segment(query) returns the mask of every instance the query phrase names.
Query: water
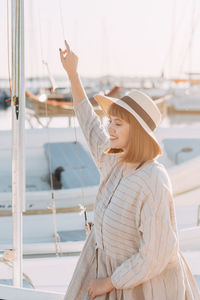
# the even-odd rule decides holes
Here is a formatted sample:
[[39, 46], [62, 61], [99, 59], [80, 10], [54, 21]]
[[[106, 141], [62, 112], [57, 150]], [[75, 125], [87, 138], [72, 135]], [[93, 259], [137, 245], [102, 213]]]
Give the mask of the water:
[[[11, 107], [10, 107], [6, 110], [0, 110], [0, 130], [11, 130], [12, 128], [12, 114]], [[65, 128], [69, 126], [69, 121], [67, 117], [57, 117], [53, 118], [48, 126], [50, 128]], [[35, 118], [32, 118], [31, 121], [32, 127], [29, 122], [30, 121], [28, 121], [30, 117], [27, 115], [26, 114], [25, 127], [26, 129], [34, 128], [40, 128], [42, 127]], [[71, 120], [72, 126], [75, 127], [73, 126], [77, 127], [78, 125], [77, 119], [72, 117]], [[48, 119], [46, 118], [41, 118], [40, 120], [44, 126], [45, 127], [48, 121]]]
[[[170, 115], [164, 118], [160, 125], [162, 127], [186, 127], [184, 126], [191, 127], [200, 127], [200, 115], [189, 114], [185, 115], [179, 114], [173, 114], [175, 115]], [[9, 109], [4, 110], [0, 110], [0, 130], [11, 130], [12, 126], [12, 120], [11, 107], [7, 108]], [[49, 126], [47, 127], [54, 128], [65, 128], [69, 126], [69, 121], [67, 117], [56, 117], [51, 119]], [[33, 127], [36, 128], [41, 128], [41, 126], [35, 118], [32, 118], [31, 121]], [[27, 113], [26, 117], [25, 126], [26, 130], [31, 128], [31, 126], [28, 120], [30, 117]], [[75, 127], [79, 126], [77, 120], [78, 119], [71, 117], [72, 122], [72, 126]], [[41, 118], [41, 121], [44, 126], [47, 124], [48, 120], [47, 118]], [[106, 117], [104, 120], [104, 124], [106, 124]]]
[[165, 118], [160, 125], [160, 126], [165, 127], [182, 127], [189, 126], [196, 127], [200, 127], [200, 115], [189, 114], [185, 115], [181, 114], [173, 114], [175, 115], [170, 115], [166, 117]]

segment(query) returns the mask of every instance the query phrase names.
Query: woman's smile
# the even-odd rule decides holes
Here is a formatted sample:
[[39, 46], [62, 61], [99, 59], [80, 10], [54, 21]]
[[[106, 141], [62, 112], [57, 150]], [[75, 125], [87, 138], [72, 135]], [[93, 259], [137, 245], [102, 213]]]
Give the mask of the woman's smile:
[[127, 147], [129, 136], [129, 123], [126, 122], [126, 121], [114, 116], [110, 116], [109, 120], [108, 131], [110, 138], [111, 147], [118, 149], [123, 149]]

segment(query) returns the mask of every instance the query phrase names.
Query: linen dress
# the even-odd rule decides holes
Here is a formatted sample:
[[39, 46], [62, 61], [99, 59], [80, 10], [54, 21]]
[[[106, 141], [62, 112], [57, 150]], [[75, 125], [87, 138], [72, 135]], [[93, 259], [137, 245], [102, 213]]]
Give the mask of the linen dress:
[[105, 154], [104, 152], [109, 146], [109, 138], [90, 102], [86, 98], [74, 107], [75, 112], [85, 137], [89, 145], [91, 153], [100, 172], [101, 176], [100, 185], [94, 206], [94, 225], [85, 244], [65, 296], [65, 300], [89, 300], [88, 285], [91, 279], [110, 277], [115, 288], [109, 293], [96, 297], [97, 300], [200, 300], [199, 291], [192, 275], [179, 249], [176, 223], [171, 184], [167, 173], [163, 165], [154, 160], [148, 161], [138, 169], [133, 170], [123, 177], [122, 167], [118, 161], [118, 154]]

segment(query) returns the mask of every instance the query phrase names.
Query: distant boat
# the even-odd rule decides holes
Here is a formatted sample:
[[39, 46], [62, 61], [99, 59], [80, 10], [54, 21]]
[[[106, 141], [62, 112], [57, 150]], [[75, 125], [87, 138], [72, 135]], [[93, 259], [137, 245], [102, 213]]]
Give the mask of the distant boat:
[[[35, 118], [42, 126], [40, 119], [45, 117], [49, 118], [58, 117], [69, 117], [69, 125], [71, 125], [71, 118], [74, 117], [73, 103], [72, 100], [71, 95], [57, 92], [53, 92], [49, 94], [43, 94], [38, 96], [26, 90], [26, 102], [27, 112], [31, 118]], [[123, 88], [118, 86], [114, 86], [111, 90], [103, 94], [110, 97], [119, 98], [123, 96], [127, 92]], [[163, 119], [166, 115], [166, 97], [153, 97], [153, 98], [161, 113]], [[93, 106], [95, 111], [99, 116], [101, 121], [105, 115], [92, 96], [98, 92], [91, 92], [88, 95], [89, 100]]]
[[[185, 89], [173, 89], [171, 95], [172, 96], [167, 99], [168, 113], [169, 114], [179, 114], [188, 115], [186, 114], [195, 115], [199, 115], [200, 113], [200, 80], [195, 80], [196, 84]], [[188, 79], [188, 83], [190, 82]]]
[[[25, 233], [24, 231], [25, 252], [30, 253], [30, 251], [35, 252], [55, 251], [53, 239], [53, 225], [51, 195], [52, 193], [49, 181], [50, 173], [50, 164], [53, 175], [60, 166], [65, 170], [60, 172], [60, 188], [54, 190], [54, 194], [58, 224], [58, 230], [61, 234], [61, 242], [65, 241], [65, 233], [75, 230], [82, 233], [84, 230], [84, 217], [80, 215], [80, 204], [86, 207], [91, 221], [93, 208], [93, 204], [95, 200], [99, 184], [99, 174], [97, 168], [89, 154], [89, 150], [80, 128], [76, 128], [78, 144], [74, 140], [74, 128], [47, 129], [35, 129], [27, 130], [26, 135], [26, 211], [24, 214]], [[191, 227], [197, 225], [197, 211], [188, 214], [187, 218], [182, 218], [186, 210], [182, 210], [183, 206], [198, 205], [198, 199], [200, 199], [200, 166], [199, 162], [200, 134], [199, 130], [187, 131], [183, 128], [158, 128], [157, 135], [165, 150], [163, 156], [158, 160], [167, 167], [172, 181], [176, 206], [178, 210], [178, 218], [181, 228]], [[10, 148], [11, 138], [11, 132], [5, 131], [0, 131], [0, 137], [2, 142], [0, 146], [0, 161], [2, 173], [0, 184], [0, 238], [2, 246], [9, 247], [8, 242], [9, 239], [11, 211], [11, 152]], [[71, 249], [68, 243], [65, 246], [61, 243], [63, 251], [67, 251]], [[38, 249], [38, 242], [42, 244]], [[189, 244], [191, 248], [191, 241]]]
[[[42, 117], [54, 117], [63, 116], [71, 118], [74, 114], [73, 107], [72, 108], [73, 103], [72, 100], [71, 95], [66, 96], [65, 94], [54, 92], [48, 95], [43, 95], [42, 94], [43, 98], [35, 95], [32, 93], [28, 91], [26, 91], [26, 101], [27, 99], [26, 105], [29, 110], [28, 111], [29, 114], [37, 119], [41, 118]], [[104, 114], [100, 107], [98, 105], [94, 98], [90, 96], [89, 99], [91, 103], [94, 107], [95, 111], [100, 117], [101, 118], [103, 118]], [[109, 91], [106, 95], [112, 97], [118, 97], [120, 94], [120, 87], [115, 86], [114, 88]]]
[[[81, 204], [82, 190], [84, 188], [85, 200], [84, 205], [91, 205], [94, 201], [98, 189], [99, 181], [99, 172], [88, 151], [88, 148], [84, 139], [80, 132], [80, 128], [76, 129], [79, 141], [75, 143], [74, 129], [70, 128], [64, 129], [48, 129], [48, 134], [46, 129], [34, 129], [26, 131], [26, 201], [28, 214], [46, 213], [51, 212], [50, 206], [51, 200], [50, 171], [52, 172], [53, 182], [52, 182], [54, 190], [57, 210], [61, 212], [76, 211], [80, 211], [79, 204]], [[0, 151], [1, 174], [0, 193], [0, 215], [11, 215], [11, 194], [12, 190], [11, 173], [11, 131], [0, 131], [1, 142]], [[62, 170], [58, 172], [60, 167]]]

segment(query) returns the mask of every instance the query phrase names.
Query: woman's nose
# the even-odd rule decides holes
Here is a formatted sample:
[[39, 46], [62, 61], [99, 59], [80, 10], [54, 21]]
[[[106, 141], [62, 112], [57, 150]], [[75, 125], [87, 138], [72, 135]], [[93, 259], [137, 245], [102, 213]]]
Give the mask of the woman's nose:
[[108, 126], [108, 131], [110, 134], [116, 131], [115, 130], [115, 129], [112, 123], [111, 122]]

